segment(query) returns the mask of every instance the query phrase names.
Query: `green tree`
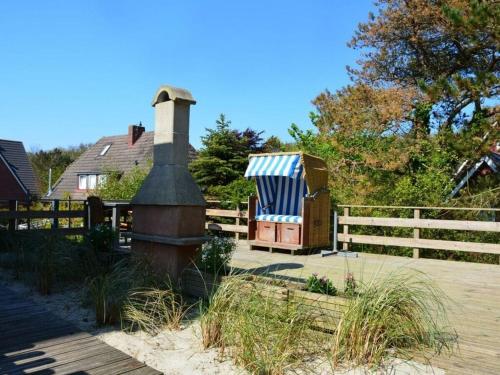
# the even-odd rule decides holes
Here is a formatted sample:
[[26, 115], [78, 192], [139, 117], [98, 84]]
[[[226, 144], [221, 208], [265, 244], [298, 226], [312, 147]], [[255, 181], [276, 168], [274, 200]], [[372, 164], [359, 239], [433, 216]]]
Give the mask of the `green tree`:
[[46, 194], [48, 190], [48, 181], [49, 169], [52, 169], [52, 185], [56, 182], [68, 166], [90, 147], [90, 144], [81, 144], [78, 146], [63, 148], [58, 147], [47, 151], [42, 150], [32, 151], [28, 153], [28, 157], [32, 165], [40, 187], [42, 196]]
[[[464, 159], [478, 159], [498, 136], [498, 130], [494, 126], [499, 116], [498, 96], [500, 63], [498, 59], [498, 45], [500, 8], [492, 1], [468, 0], [380, 0], [376, 2], [377, 14], [370, 14], [368, 21], [360, 24], [349, 46], [362, 51], [357, 68], [347, 68], [353, 83], [334, 92], [325, 91], [313, 100], [316, 110], [310, 117], [317, 131], [302, 131], [294, 124], [289, 131], [300, 148], [326, 158], [332, 178], [330, 183], [335, 200], [343, 203], [414, 204], [440, 204], [447, 199], [453, 184], [453, 172]], [[491, 193], [499, 178], [489, 178], [487, 186], [480, 184], [474, 185]]]
[[198, 155], [197, 159], [190, 164], [190, 170], [197, 182], [204, 192], [208, 192], [212, 187], [221, 186], [225, 186], [243, 175], [248, 163], [248, 156], [250, 153], [261, 152], [262, 146], [261, 132], [257, 132], [251, 129], [247, 129], [241, 132], [230, 128], [231, 121], [227, 120], [224, 114], [221, 114], [217, 120], [215, 129], [206, 128], [207, 134], [201, 138], [203, 146]]

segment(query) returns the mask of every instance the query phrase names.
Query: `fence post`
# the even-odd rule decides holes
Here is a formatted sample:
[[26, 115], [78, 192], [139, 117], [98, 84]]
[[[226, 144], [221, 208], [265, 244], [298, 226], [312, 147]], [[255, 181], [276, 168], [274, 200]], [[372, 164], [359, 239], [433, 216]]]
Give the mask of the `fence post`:
[[[68, 201], [68, 211], [71, 211], [72, 207], [71, 209], [71, 199], [69, 196]], [[68, 228], [71, 228], [72, 223], [71, 222], [71, 217], [68, 217]]]
[[[349, 226], [346, 224], [344, 224], [343, 227], [344, 241], [342, 246], [342, 250], [344, 251], [348, 251], [349, 249], [349, 242], [347, 237], [349, 232]], [[350, 207], [344, 207], [344, 217], [346, 218], [350, 216]]]
[[[31, 219], [29, 216], [27, 219], [27, 229], [30, 230], [31, 228]], [[27, 210], [28, 214], [29, 214], [31, 206], [32, 203], [30, 199], [27, 202]]]
[[[420, 237], [420, 228], [414, 228], [414, 239], [417, 239], [417, 241]], [[413, 258], [418, 259], [420, 254], [419, 253], [419, 248], [413, 248]], [[420, 209], [414, 209], [414, 219], [420, 219]]]
[[[18, 222], [16, 217], [9, 219], [8, 223], [8, 227], [10, 231], [14, 231], [18, 229], [17, 228]], [[16, 213], [18, 209], [18, 201], [16, 200], [10, 200], [9, 203], [9, 211]]]
[[120, 210], [116, 205], [112, 207], [112, 214], [111, 223], [112, 229], [115, 234], [114, 242], [114, 246], [113, 246], [115, 250], [119, 248], [120, 225]]
[[[240, 224], [240, 210], [239, 203], [236, 208], [237, 216], [236, 221], [236, 225], [239, 226]], [[238, 242], [240, 237], [240, 234], [238, 230], [237, 230], [235, 234], [235, 238], [236, 242]]]
[[333, 216], [333, 245], [333, 251], [336, 252], [338, 251], [338, 215], [337, 210], [335, 210]]
[[83, 226], [85, 229], [89, 229], [90, 227], [90, 208], [88, 202], [88, 200], [85, 200], [83, 205], [85, 212], [83, 219], [84, 221]]
[[59, 200], [57, 199], [52, 201], [52, 211], [54, 212], [54, 216], [52, 224], [52, 229], [58, 229], [59, 225], [59, 220], [58, 216], [59, 208]]

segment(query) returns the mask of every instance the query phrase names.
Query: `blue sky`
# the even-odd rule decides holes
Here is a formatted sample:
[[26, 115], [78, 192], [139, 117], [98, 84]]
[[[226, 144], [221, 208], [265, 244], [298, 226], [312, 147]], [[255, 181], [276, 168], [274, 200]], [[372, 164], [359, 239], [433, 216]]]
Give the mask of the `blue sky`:
[[171, 84], [189, 89], [198, 102], [191, 110], [191, 143], [197, 148], [206, 127], [212, 127], [219, 113], [225, 113], [236, 129], [249, 127], [265, 131], [264, 136], [276, 135], [285, 140], [290, 140], [287, 130], [293, 121], [303, 128], [309, 126], [308, 114], [312, 109], [311, 100], [324, 89], [336, 90], [349, 82], [344, 66], [354, 64], [358, 54], [346, 46], [358, 23], [365, 20], [373, 5], [367, 0], [346, 1], [336, 0], [289, 1], [55, 1], [0, 1], [0, 138], [22, 140], [27, 149], [66, 146], [97, 141], [101, 136], [127, 133], [127, 125], [141, 121], [149, 131], [153, 129], [153, 110], [149, 103], [159, 84]]

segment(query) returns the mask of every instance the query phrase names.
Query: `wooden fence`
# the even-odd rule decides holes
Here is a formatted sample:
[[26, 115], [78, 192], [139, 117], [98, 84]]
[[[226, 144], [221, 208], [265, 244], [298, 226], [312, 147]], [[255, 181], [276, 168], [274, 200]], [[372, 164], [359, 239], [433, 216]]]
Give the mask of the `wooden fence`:
[[[399, 206], [339, 205], [338, 209], [344, 212], [333, 225], [342, 225], [342, 231], [333, 230], [337, 235], [337, 241], [342, 243], [343, 250], [348, 250], [351, 244], [358, 244], [412, 248], [414, 258], [420, 257], [420, 249], [431, 249], [449, 251], [457, 251], [500, 255], [500, 241], [490, 243], [447, 240], [432, 238], [423, 238], [421, 231], [431, 229], [452, 231], [483, 232], [498, 234], [495, 238], [500, 238], [500, 209], [494, 208], [413, 207]], [[83, 234], [88, 226], [88, 210], [86, 201], [63, 200], [41, 201], [34, 207], [30, 202], [8, 201], [0, 201], [0, 223], [10, 230], [28, 229], [33, 230], [56, 230], [65, 234]], [[248, 210], [241, 209], [231, 210], [220, 208], [221, 201], [208, 200], [206, 229], [234, 233], [237, 240], [248, 233]], [[445, 212], [462, 211], [491, 212], [489, 220], [456, 220], [428, 218], [422, 217], [422, 213], [429, 211]], [[398, 217], [358, 216], [353, 214], [353, 210], [405, 210], [414, 213], [410, 218]], [[396, 228], [406, 228], [413, 231], [413, 236], [407, 237], [368, 234], [359, 232], [371, 227]], [[119, 228], [120, 211], [129, 211], [128, 202], [110, 202], [112, 213], [110, 219], [114, 228]], [[33, 225], [33, 220], [44, 220], [44, 226]], [[352, 233], [351, 228], [357, 228], [356, 233]]]
[[20, 230], [41, 231], [56, 231], [61, 234], [70, 235], [77, 235], [85, 233], [87, 226], [87, 202], [83, 200], [56, 200], [35, 202], [10, 200], [12, 201], [0, 201], [0, 222], [5, 229], [12, 231]]
[[[234, 233], [236, 240], [240, 240], [241, 234], [247, 235], [248, 231], [248, 210], [243, 210], [238, 207], [236, 210], [231, 210], [216, 208], [212, 208], [215, 207], [220, 206], [221, 202], [217, 200], [207, 200], [208, 207], [206, 210], [207, 221], [206, 222], [206, 229]], [[220, 221], [221, 217], [223, 219], [229, 218], [234, 219], [232, 223], [225, 223], [213, 222], [213, 219]], [[242, 201], [241, 206], [243, 207], [249, 203]]]
[[[485, 243], [447, 240], [427, 238], [421, 238], [421, 230], [426, 229], [498, 233], [500, 239], [500, 224], [498, 220], [500, 209], [496, 208], [471, 208], [437, 207], [382, 206], [350, 205], [339, 205], [338, 209], [344, 213], [338, 217], [337, 225], [342, 225], [342, 232], [337, 231], [337, 241], [342, 243], [342, 250], [348, 250], [350, 244], [361, 244], [412, 248], [414, 257], [419, 258], [421, 249], [430, 249], [450, 251], [458, 251], [500, 255], [500, 243]], [[248, 211], [238, 210], [225, 210], [211, 208], [207, 210], [207, 221], [214, 217], [233, 218], [237, 219], [235, 224], [219, 224], [207, 222], [207, 229], [216, 230], [235, 233], [235, 237], [239, 240], [240, 234], [248, 232]], [[421, 217], [422, 211], [436, 211], [440, 212], [461, 211], [465, 212], [470, 211], [493, 213], [489, 221], [469, 220], [428, 219]], [[413, 232], [413, 237], [397, 237], [355, 233], [350, 233], [349, 228], [356, 227], [363, 227], [410, 228]], [[352, 209], [404, 210], [409, 210], [413, 212], [413, 218], [390, 217], [352, 216]], [[221, 202], [215, 201], [208, 201], [212, 206]], [[246, 220], [245, 224], [240, 223], [241, 218]]]
[[[500, 255], [500, 243], [484, 243], [421, 238], [421, 229], [429, 229], [500, 233], [500, 223], [492, 216], [492, 221], [463, 220], [429, 219], [421, 218], [422, 211], [489, 211], [496, 214], [500, 209], [476, 208], [424, 207], [388, 206], [344, 205], [338, 205], [343, 211], [343, 216], [339, 216], [338, 224], [343, 225], [343, 232], [338, 234], [338, 240], [343, 243], [343, 249], [347, 250], [350, 244], [360, 244], [390, 246], [413, 248], [413, 258], [418, 258], [420, 254], [420, 249], [429, 249], [483, 253]], [[413, 237], [397, 237], [361, 234], [353, 234], [349, 232], [351, 226], [403, 228], [409, 228], [413, 230]], [[413, 218], [361, 216], [353, 216], [351, 211], [355, 208], [361, 209], [394, 210], [413, 210]]]

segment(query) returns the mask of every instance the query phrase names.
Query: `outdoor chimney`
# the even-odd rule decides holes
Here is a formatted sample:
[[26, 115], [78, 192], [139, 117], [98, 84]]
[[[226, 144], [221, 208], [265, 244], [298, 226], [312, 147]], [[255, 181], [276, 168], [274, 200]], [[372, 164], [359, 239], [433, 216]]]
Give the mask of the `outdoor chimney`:
[[141, 125], [129, 125], [128, 130], [128, 146], [130, 147], [134, 145], [144, 132], [145, 128], [140, 124]]
[[193, 259], [197, 250], [205, 240], [205, 201], [201, 192], [188, 170], [189, 132], [189, 120], [190, 106], [196, 103], [189, 91], [169, 86], [161, 86], [153, 98], [152, 105], [155, 109], [155, 124], [153, 166], [139, 191], [131, 202], [133, 207], [133, 233], [132, 252], [149, 256], [158, 272], [167, 272], [173, 281], [177, 281], [182, 271]]

